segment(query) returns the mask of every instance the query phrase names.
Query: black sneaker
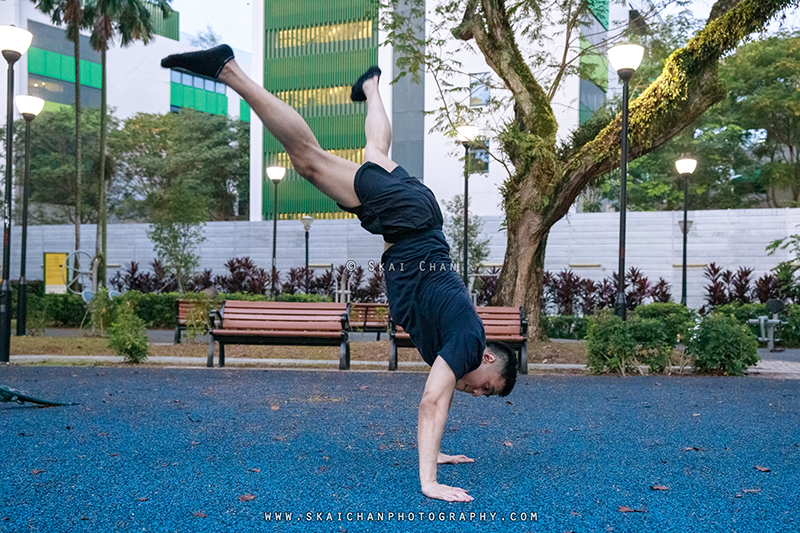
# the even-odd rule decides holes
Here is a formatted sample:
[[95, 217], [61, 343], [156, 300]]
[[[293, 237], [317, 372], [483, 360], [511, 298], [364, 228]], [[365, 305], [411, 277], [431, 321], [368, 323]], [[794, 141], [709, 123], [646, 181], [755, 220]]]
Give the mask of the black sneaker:
[[374, 76], [380, 76], [381, 72], [380, 68], [376, 66], [372, 66], [362, 75], [352, 87], [351, 93], [350, 97], [352, 101], [366, 101], [366, 96], [363, 90], [363, 83]]
[[162, 59], [161, 64], [162, 68], [179, 68], [196, 74], [215, 79], [217, 79], [223, 68], [226, 64], [234, 58], [234, 54], [230, 46], [223, 44], [210, 49], [194, 52], [189, 52], [181, 54], [174, 54]]

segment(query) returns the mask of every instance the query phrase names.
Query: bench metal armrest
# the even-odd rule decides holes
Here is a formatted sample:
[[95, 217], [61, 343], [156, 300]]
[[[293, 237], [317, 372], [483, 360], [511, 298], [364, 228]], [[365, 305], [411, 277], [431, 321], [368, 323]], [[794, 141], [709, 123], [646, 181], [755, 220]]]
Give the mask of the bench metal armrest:
[[525, 315], [524, 308], [523, 306], [520, 306], [520, 334], [525, 338], [527, 338], [528, 321]]
[[346, 311], [341, 316], [341, 320], [342, 330], [345, 334], [350, 328], [350, 323], [349, 318], [351, 310], [351, 304], [347, 303]]

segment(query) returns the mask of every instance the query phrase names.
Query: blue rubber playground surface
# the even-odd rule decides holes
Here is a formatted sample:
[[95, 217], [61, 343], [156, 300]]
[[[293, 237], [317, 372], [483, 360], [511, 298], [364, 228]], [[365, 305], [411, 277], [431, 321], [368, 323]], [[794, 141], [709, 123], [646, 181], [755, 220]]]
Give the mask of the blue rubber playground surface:
[[469, 455], [476, 463], [439, 466], [439, 482], [465, 488], [476, 500], [466, 504], [428, 500], [419, 492], [416, 441], [417, 408], [427, 373], [388, 372], [11, 366], [0, 369], [0, 383], [46, 399], [79, 403], [63, 407], [41, 408], [26, 404], [0, 404], [0, 447], [1, 453], [0, 532], [159, 531], [262, 532], [462, 531], [563, 532], [800, 532], [797, 504], [800, 499], [800, 394], [797, 381], [758, 378], [684, 377], [520, 377], [516, 390], [507, 398], [475, 398], [456, 392], [442, 444], [444, 453]]

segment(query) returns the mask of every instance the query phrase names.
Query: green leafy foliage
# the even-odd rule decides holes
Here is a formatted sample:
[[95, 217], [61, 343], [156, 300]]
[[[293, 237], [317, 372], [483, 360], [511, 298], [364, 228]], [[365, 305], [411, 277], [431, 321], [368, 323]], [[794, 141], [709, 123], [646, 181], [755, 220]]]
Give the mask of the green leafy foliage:
[[144, 321], [135, 314], [132, 306], [128, 304], [120, 308], [115, 321], [109, 329], [109, 347], [117, 354], [124, 357], [126, 362], [139, 363], [146, 361], [148, 353], [148, 340]]
[[91, 334], [96, 335], [103, 336], [113, 320], [114, 316], [114, 307], [110, 298], [108, 292], [105, 288], [101, 288], [87, 304], [87, 308], [90, 318]]
[[702, 320], [694, 334], [688, 341], [686, 352], [692, 359], [692, 367], [697, 372], [730, 375], [741, 375], [751, 366], [756, 364], [760, 359], [757, 353], [758, 341], [748, 327], [738, 322], [733, 316], [724, 314], [712, 314]]
[[587, 351], [588, 365], [593, 373], [601, 373], [607, 371], [624, 373], [633, 370], [633, 357], [636, 344], [625, 322], [609, 311], [605, 310], [590, 319], [587, 336]]
[[[444, 232], [450, 246], [450, 254], [454, 262], [459, 264], [463, 263], [464, 249], [464, 195], [456, 195], [451, 200], [443, 202], [447, 216], [444, 228]], [[489, 256], [489, 239], [481, 239], [480, 235], [484, 225], [483, 220], [479, 216], [469, 214], [468, 219], [468, 259], [471, 272]], [[462, 267], [458, 267], [460, 272]], [[470, 202], [474, 201], [471, 197]]]
[[546, 338], [582, 340], [586, 338], [589, 319], [584, 317], [569, 315], [549, 316], [543, 314], [540, 318], [540, 323], [542, 330], [542, 335]]
[[697, 313], [694, 311], [682, 305], [674, 303], [653, 303], [646, 305], [637, 307], [634, 312], [636, 317], [643, 319], [657, 319], [662, 324], [665, 340], [673, 344], [686, 341], [690, 329], [694, 327], [697, 319]]

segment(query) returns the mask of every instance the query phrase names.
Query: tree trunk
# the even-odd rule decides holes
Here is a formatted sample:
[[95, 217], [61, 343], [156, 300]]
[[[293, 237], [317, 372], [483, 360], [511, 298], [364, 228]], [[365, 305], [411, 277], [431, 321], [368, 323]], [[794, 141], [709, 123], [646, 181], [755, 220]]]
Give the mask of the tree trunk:
[[[81, 130], [81, 111], [80, 88], [80, 37], [79, 33], [74, 42], [75, 80], [75, 92], [76, 154], [76, 209], [75, 232], [75, 247], [76, 253], [80, 248], [80, 231], [82, 208], [82, 197], [81, 193], [82, 181], [81, 177], [82, 173], [82, 153]], [[73, 267], [74, 279], [77, 278], [76, 272], [80, 269], [79, 258], [77, 252], [74, 257]], [[80, 291], [82, 287], [78, 286], [74, 288]]]
[[100, 260], [98, 272], [98, 287], [106, 287], [107, 224], [106, 175], [107, 128], [106, 123], [107, 103], [106, 50], [105, 45], [101, 51], [101, 70], [102, 74], [101, 90], [99, 166], [99, 198], [98, 202], [99, 214], [97, 228], [96, 255]]

